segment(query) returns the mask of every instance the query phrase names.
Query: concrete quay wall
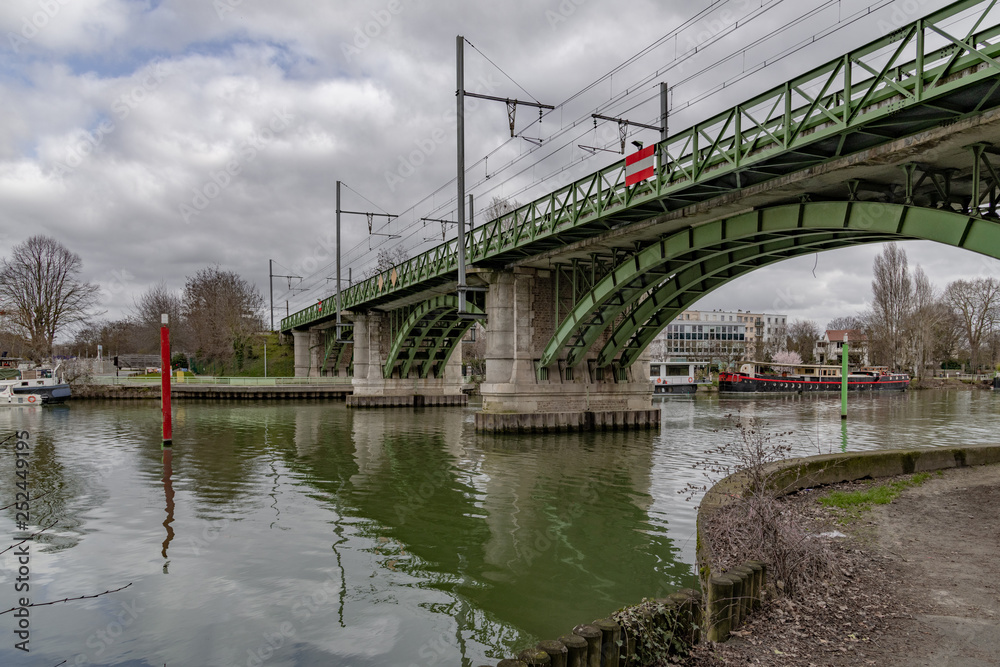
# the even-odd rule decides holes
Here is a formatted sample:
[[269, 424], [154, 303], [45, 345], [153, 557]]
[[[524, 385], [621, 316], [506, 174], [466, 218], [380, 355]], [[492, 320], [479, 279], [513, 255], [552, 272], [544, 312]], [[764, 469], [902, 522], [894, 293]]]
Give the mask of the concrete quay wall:
[[[303, 385], [261, 386], [203, 385], [184, 383], [171, 385], [171, 397], [175, 399], [220, 399], [243, 400], [266, 399], [297, 399], [308, 398], [341, 400], [351, 393], [350, 385], [332, 386]], [[104, 399], [127, 400], [160, 399], [161, 391], [160, 385], [146, 386], [108, 385], [79, 385], [72, 387], [71, 399]]]
[[[767, 471], [773, 479], [772, 488], [779, 496], [793, 493], [803, 489], [870, 478], [875, 479], [919, 472], [1000, 463], [1000, 445], [967, 445], [969, 446], [839, 453], [791, 459], [772, 464]], [[722, 618], [728, 612], [715, 602], [713, 592], [725, 583], [725, 577], [717, 572], [715, 554], [711, 544], [703, 537], [703, 526], [711, 513], [738, 500], [746, 485], [744, 473], [737, 473], [719, 481], [707, 491], [700, 504], [697, 519], [697, 546], [696, 561], [701, 587], [704, 592], [704, 614], [706, 619]], [[709, 624], [709, 638], [718, 641], [725, 641], [731, 628], [723, 623], [718, 626]]]

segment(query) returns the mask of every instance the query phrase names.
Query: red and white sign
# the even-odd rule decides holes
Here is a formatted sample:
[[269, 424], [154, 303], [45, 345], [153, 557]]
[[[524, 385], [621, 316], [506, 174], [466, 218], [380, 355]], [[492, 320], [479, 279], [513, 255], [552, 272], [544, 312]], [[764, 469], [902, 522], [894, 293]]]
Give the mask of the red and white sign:
[[626, 156], [626, 186], [628, 187], [654, 176], [655, 170], [655, 144], [644, 148], [630, 155]]

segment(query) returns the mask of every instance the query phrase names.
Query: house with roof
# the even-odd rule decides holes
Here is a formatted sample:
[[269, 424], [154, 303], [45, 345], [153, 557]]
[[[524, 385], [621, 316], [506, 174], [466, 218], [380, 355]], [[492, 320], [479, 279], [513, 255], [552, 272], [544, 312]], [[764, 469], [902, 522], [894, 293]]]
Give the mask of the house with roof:
[[841, 360], [845, 336], [848, 340], [850, 363], [858, 365], [868, 365], [869, 361], [867, 336], [861, 330], [827, 330], [822, 338], [817, 341], [814, 347], [813, 354], [814, 359], [820, 364], [840, 364]]

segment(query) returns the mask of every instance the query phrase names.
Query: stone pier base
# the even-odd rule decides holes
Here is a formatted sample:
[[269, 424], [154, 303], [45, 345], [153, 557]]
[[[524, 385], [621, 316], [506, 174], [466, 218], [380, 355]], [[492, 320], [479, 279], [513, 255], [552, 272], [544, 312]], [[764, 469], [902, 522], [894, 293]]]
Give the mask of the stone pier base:
[[643, 430], [660, 428], [660, 409], [649, 409], [647, 410], [624, 410], [535, 413], [498, 413], [480, 412], [475, 415], [476, 431], [495, 433], [551, 432], [595, 431], [606, 430]]
[[417, 407], [440, 406], [464, 406], [468, 404], [468, 396], [464, 394], [457, 395], [392, 395], [388, 396], [366, 395], [353, 395], [347, 397], [347, 406], [355, 408]]

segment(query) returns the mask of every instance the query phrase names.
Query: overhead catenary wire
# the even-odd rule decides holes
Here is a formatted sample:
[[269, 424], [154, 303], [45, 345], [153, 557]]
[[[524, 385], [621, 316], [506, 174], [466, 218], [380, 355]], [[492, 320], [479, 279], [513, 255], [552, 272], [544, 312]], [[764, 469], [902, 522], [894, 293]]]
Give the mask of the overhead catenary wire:
[[363, 195], [356, 190], [352, 188], [345, 182], [341, 181], [341, 185], [352, 192], [360, 197], [373, 206], [378, 209], [384, 214], [388, 215], [387, 211], [380, 206]]
[[[627, 89], [620, 94], [617, 99], [610, 100], [606, 103], [597, 108], [602, 109], [608, 106], [612, 106], [620, 102], [625, 97], [635, 91], [636, 87], [634, 86], [628, 89]], [[505, 186], [512, 180], [526, 171], [535, 167], [533, 164], [530, 168], [524, 169], [505, 179], [497, 186], [487, 191], [487, 193], [497, 191], [501, 187]], [[450, 182], [443, 185], [430, 195], [421, 200], [418, 205], [429, 199], [431, 199], [435, 196], [442, 190], [448, 187], [454, 179], [453, 178]], [[539, 184], [539, 182], [543, 182], [547, 177], [542, 177], [539, 181], [533, 184], [530, 184], [521, 188], [511, 195], [515, 194], [519, 194]], [[527, 157], [536, 152], [537, 148], [535, 148], [520, 156], [512, 160], [510, 164], [513, 164]], [[454, 199], [452, 198], [450, 202], [446, 201], [433, 210], [440, 210], [446, 206], [454, 206]], [[579, 120], [568, 127], [562, 128], [556, 134], [562, 134], [571, 129], [578, 124]], [[556, 152], [562, 148], [568, 147], [564, 145], [558, 148], [554, 151], [547, 154], [543, 159], [550, 157]], [[790, 26], [801, 20], [801, 17], [791, 22], [790, 21], [782, 31]], [[503, 145], [488, 154], [491, 156], [503, 148]], [[554, 172], [555, 173], [559, 173], [565, 170], [569, 166], [564, 166]], [[494, 174], [490, 174], [491, 179], [498, 171], [500, 171], [507, 167], [506, 165], [499, 170], [495, 170]], [[701, 69], [702, 72], [712, 69], [714, 65]], [[741, 52], [745, 52], [749, 47], [745, 48], [735, 53], [739, 54]], [[416, 208], [416, 205], [403, 214], [409, 213], [411, 210]], [[698, 74], [697, 73], [688, 78], [691, 79], [695, 78]], [[475, 168], [478, 164], [478, 162], [469, 168], [471, 169]], [[374, 247], [378, 247], [385, 244], [384, 242], [383, 243], [379, 243]], [[749, 20], [744, 20], [742, 25], [746, 25]], [[679, 63], [672, 63], [671, 66], [675, 66]], [[653, 98], [648, 98], [642, 102], [648, 101]], [[620, 68], [616, 68], [612, 73], [618, 70]], [[408, 238], [413, 235], [411, 234], [406, 236]], [[481, 181], [475, 185], [481, 184], [483, 182]], [[485, 161], [485, 157], [480, 161]], [[728, 56], [731, 60], [732, 55]], [[639, 105], [633, 105], [633, 108]], [[358, 245], [360, 246], [365, 244], [363, 243]], [[354, 250], [358, 249], [357, 245]]]
[[[651, 51], [657, 46], [680, 34], [685, 29], [703, 17], [709, 14], [718, 6], [731, 0], [714, 0], [709, 6], [701, 10], [672, 30], [618, 65], [608, 72], [572, 95], [556, 107], [562, 114], [562, 108], [566, 104], [612, 76]], [[432, 198], [441, 191], [449, 187], [455, 180], [451, 179], [429, 195], [418, 201], [415, 205], [403, 212], [400, 217], [404, 217], [422, 203]], [[487, 56], [470, 42], [466, 40], [470, 45], [495, 67], [506, 76], [530, 97], [532, 96], [511, 77]], [[475, 169], [479, 164], [506, 147], [514, 139], [509, 139], [488, 154], [482, 159], [471, 165], [467, 170]], [[538, 148], [537, 146], [513, 160], [515, 163], [530, 156]], [[357, 251], [367, 243], [363, 242], [348, 251], [349, 253]], [[602, 105], [596, 108], [597, 112], [606, 107]], [[571, 129], [577, 125], [579, 121], [573, 123], [572, 127], [564, 129]], [[330, 268], [328, 263], [323, 269]], [[449, 205], [448, 201], [441, 206]]]
[[[750, 73], [754, 73], [768, 66], [772, 66], [816, 42], [816, 41], [863, 19], [873, 12], [893, 3], [893, 0], [884, 0], [879, 3], [874, 3], [850, 16], [848, 20], [842, 19], [842, 23], [799, 43], [779, 54], [751, 68]], [[720, 92], [732, 83], [745, 77], [747, 70], [744, 71], [719, 85], [688, 101], [683, 108], [687, 108]], [[830, 0], [829, 2], [777, 30], [772, 32], [772, 36], [778, 35], [793, 27], [797, 22], [810, 17], [819, 11], [833, 6], [839, 0]], [[627, 113], [657, 98], [659, 94], [653, 94], [619, 113]], [[684, 83], [695, 79], [701, 74], [720, 65], [717, 61], [683, 80]], [[759, 45], [754, 44], [727, 56], [723, 61], [731, 59]], [[646, 78], [646, 82], [676, 66], [678, 62], [671, 65]], [[516, 194], [531, 188], [522, 188]], [[656, 123], [657, 116], [649, 120]], [[566, 170], [560, 167], [556, 173]], [[514, 176], [524, 173], [523, 169]], [[495, 173], [505, 168], [501, 167]], [[547, 177], [541, 177], [542, 182]], [[508, 178], [503, 184], [511, 180]]]
[[540, 103], [538, 99], [532, 95], [519, 83], [508, 74], [480, 50], [470, 41], [466, 38], [462, 37], [467, 44], [482, 56], [513, 83], [523, 92], [535, 102]]
[[[512, 182], [566, 148], [573, 148], [572, 140], [553, 146], [553, 141], [572, 133], [581, 123], [589, 120], [589, 113], [559, 128], [546, 138], [546, 146], [534, 146], [493, 171], [489, 176], [492, 186], [479, 195], [480, 202], [485, 200], [484, 195], [503, 191], [507, 197], [513, 197], [540, 186], [547, 180], [583, 162], [582, 158], [575, 159], [512, 191], [507, 189]], [[687, 109], [709, 98], [723, 90], [734, 80], [744, 78], [747, 71], [754, 73], [771, 66], [826, 37], [853, 24], [874, 12], [891, 4], [893, 0], [884, 0], [872, 4], [832, 26], [764, 61], [749, 67], [744, 63], [741, 73], [687, 101], [682, 109]], [[678, 34], [692, 21], [709, 12], [727, 0], [717, 0], [686, 23], [651, 44], [612, 70], [575, 93], [557, 106], [561, 115], [566, 104], [621, 70], [628, 65]], [[666, 67], [660, 68], [596, 107], [597, 112], [617, 107], [645, 88], [644, 84], [680, 65], [702, 49], [700, 45], [680, 55]], [[703, 74], [719, 67], [746, 53], [764, 42], [759, 41], [737, 50], [694, 72], [674, 85], [681, 85], [695, 80]], [[836, 3], [832, 0], [772, 31], [766, 39], [773, 39], [791, 29], [803, 20], [807, 20]], [[781, 4], [783, 0], [764, 5], [725, 29], [723, 36], [728, 36], [769, 10]], [[402, 213], [395, 222], [400, 222], [429, 200], [433, 201], [441, 192], [449, 188], [455, 182], [452, 178]], [[472, 171], [508, 146], [512, 140], [506, 140], [466, 170]], [[537, 155], [541, 149], [545, 153], [532, 164], [513, 173], [508, 170], [517, 163]], [[430, 209], [432, 213], [447, 209], [455, 211], [454, 196]], [[526, 90], [470, 42], [471, 46], [529, 96]], [[358, 251], [367, 243], [363, 241], [347, 251], [352, 262], [362, 256]], [[657, 98], [655, 94], [632, 104], [622, 113], [633, 110]], [[420, 232], [415, 231], [405, 234], [409, 227], [396, 231], [404, 237], [401, 242], [411, 238]], [[311, 281], [313, 277], [329, 268], [328, 264], [312, 273], [303, 283]], [[373, 245], [373, 249], [382, 247], [391, 240], [386, 239]], [[484, 184], [488, 179], [484, 178], [472, 185], [475, 189]], [[314, 289], [321, 287], [324, 278], [320, 278]], [[409, 226], [416, 224], [414, 219]], [[588, 126], [584, 134], [590, 131]], [[575, 138], [582, 136], [578, 133]]]

